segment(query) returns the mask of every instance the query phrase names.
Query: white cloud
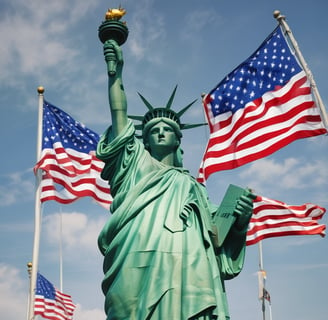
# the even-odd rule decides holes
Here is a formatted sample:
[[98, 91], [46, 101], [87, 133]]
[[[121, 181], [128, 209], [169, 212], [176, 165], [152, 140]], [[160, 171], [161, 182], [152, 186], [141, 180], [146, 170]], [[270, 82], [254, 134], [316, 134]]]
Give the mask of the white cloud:
[[[10, 320], [25, 319], [26, 317], [28, 305], [28, 277], [26, 272], [26, 278], [24, 281], [22, 278], [19, 270], [7, 264], [0, 263], [0, 313], [2, 319]], [[74, 312], [74, 319], [83, 320], [87, 320], [91, 319], [96, 320], [104, 320], [105, 318], [104, 310], [95, 308], [93, 309], [87, 309], [78, 304]]]
[[77, 0], [68, 1], [60, 0], [52, 2], [37, 1], [29, 2], [18, 0], [9, 2], [5, 8], [8, 12], [3, 12], [3, 17], [0, 22], [0, 37], [2, 42], [0, 67], [1, 69], [1, 79], [5, 79], [7, 85], [14, 85], [20, 83], [22, 76], [26, 75], [35, 76], [41, 75], [45, 77], [47, 69], [52, 68], [60, 69], [68, 71], [74, 64], [73, 59], [79, 54], [79, 50], [70, 39], [71, 29], [77, 21], [87, 14], [90, 9], [98, 4], [91, 1], [82, 2]]
[[104, 320], [106, 316], [105, 315], [104, 311], [99, 309], [85, 309], [79, 304], [78, 304], [74, 312], [74, 319], [83, 320], [88, 320], [92, 319], [93, 320]]
[[219, 28], [219, 26], [223, 21], [222, 17], [217, 14], [212, 10], [205, 9], [189, 12], [184, 18], [183, 29], [180, 31], [181, 37], [187, 40], [193, 39], [197, 39], [196, 43], [198, 43], [198, 39], [202, 38], [203, 33], [206, 33], [206, 27], [212, 26], [210, 28]]
[[2, 182], [0, 188], [0, 206], [9, 206], [17, 202], [23, 202], [21, 201], [31, 200], [33, 197], [33, 191], [35, 190], [34, 179], [30, 179], [33, 177], [32, 168], [22, 172], [15, 172], [8, 174], [2, 178]]
[[[97, 250], [97, 238], [106, 221], [107, 215], [102, 216], [92, 219], [85, 214], [77, 212], [65, 213], [61, 213], [62, 219], [62, 241], [63, 247], [66, 253], [66, 256], [71, 258], [77, 255], [85, 256], [87, 254], [99, 254]], [[60, 213], [55, 214], [50, 214], [44, 218], [44, 226], [45, 234], [49, 243], [58, 246], [60, 233]]]
[[19, 270], [9, 265], [1, 263], [0, 266], [0, 313], [2, 319], [10, 320], [23, 319], [26, 317], [27, 309], [28, 286], [27, 285], [28, 281], [28, 277], [26, 273], [26, 281], [23, 281], [20, 276]]
[[326, 164], [323, 160], [316, 160], [306, 163], [300, 159], [292, 158], [288, 158], [280, 162], [274, 159], [262, 159], [252, 163], [249, 168], [244, 170], [241, 174], [242, 179], [247, 179], [250, 186], [256, 190], [270, 189], [274, 186], [279, 186], [279, 189], [283, 190], [296, 189], [302, 189], [307, 188], [310, 184], [314, 187], [321, 187], [327, 184], [328, 172]]
[[146, 57], [149, 60], [156, 63], [160, 63], [161, 59], [157, 53], [148, 54], [150, 47], [154, 46], [154, 43], [156, 43], [155, 47], [159, 49], [160, 45], [166, 37], [165, 22], [163, 16], [159, 13], [154, 14], [150, 16], [149, 13], [150, 9], [153, 5], [153, 1], [138, 1], [138, 6], [132, 11], [131, 9], [129, 20], [129, 27], [133, 33], [133, 36], [129, 38], [128, 45], [130, 49], [132, 54], [138, 59], [142, 59]]

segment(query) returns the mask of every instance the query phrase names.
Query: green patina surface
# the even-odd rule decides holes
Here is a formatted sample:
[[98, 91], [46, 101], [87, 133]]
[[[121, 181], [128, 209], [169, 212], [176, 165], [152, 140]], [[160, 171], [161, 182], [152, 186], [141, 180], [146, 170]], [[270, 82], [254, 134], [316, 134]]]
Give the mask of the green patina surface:
[[227, 193], [222, 208], [209, 202], [205, 187], [197, 182], [182, 165], [180, 144], [181, 136], [181, 125], [161, 112], [161, 116], [154, 116], [144, 126], [147, 130], [142, 142], [136, 138], [134, 125], [127, 115], [127, 104], [122, 79], [123, 57], [121, 49], [115, 40], [105, 40], [104, 45], [104, 53], [107, 64], [109, 85], [108, 89], [112, 123], [102, 137], [97, 149], [97, 156], [106, 163], [101, 176], [109, 182], [114, 200], [111, 207], [112, 216], [108, 220], [99, 236], [98, 242], [100, 250], [104, 256], [104, 272], [105, 276], [102, 286], [105, 297], [105, 311], [108, 319], [229, 319], [229, 315], [224, 281], [238, 275], [242, 268], [245, 254], [245, 243], [247, 227], [252, 211], [252, 193], [233, 186]]

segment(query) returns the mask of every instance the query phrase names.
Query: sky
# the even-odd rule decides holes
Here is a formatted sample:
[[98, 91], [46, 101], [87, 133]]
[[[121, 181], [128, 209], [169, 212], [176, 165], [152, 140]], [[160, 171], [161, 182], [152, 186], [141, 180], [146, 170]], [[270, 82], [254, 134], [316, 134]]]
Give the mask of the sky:
[[[153, 105], [165, 105], [174, 87], [178, 86], [173, 108], [179, 110], [194, 100], [199, 99], [183, 118], [184, 122], [197, 123], [204, 120], [201, 94], [208, 92], [225, 76], [257, 49], [262, 42], [277, 25], [272, 12], [278, 9], [285, 15], [306, 61], [312, 72], [324, 104], [328, 106], [328, 61], [328, 43], [325, 37], [328, 27], [326, 16], [328, 5], [325, 0], [316, 0], [300, 4], [298, 0], [228, 0], [190, 0], [172, 1], [138, 0], [116, 1], [66, 0], [44, 1], [2, 0], [0, 4], [0, 95], [1, 117], [0, 135], [2, 150], [0, 174], [0, 313], [5, 320], [26, 319], [29, 284], [26, 264], [32, 260], [34, 227], [35, 181], [33, 170], [36, 160], [38, 86], [44, 86], [46, 100], [61, 108], [93, 130], [101, 134], [111, 122], [108, 104], [106, 67], [97, 33], [107, 9], [122, 6], [128, 11], [124, 18], [129, 28], [129, 40], [122, 46], [124, 55], [124, 81], [130, 114], [143, 115], [146, 109], [136, 93], [141, 92]], [[59, 289], [60, 233], [62, 240], [63, 274], [63, 291], [71, 296], [77, 305], [74, 320], [104, 320], [103, 302], [104, 298], [100, 288], [102, 277], [102, 257], [97, 247], [97, 236], [110, 214], [87, 197], [69, 205], [63, 205], [50, 201], [44, 204], [38, 270]], [[207, 182], [208, 193], [213, 203], [219, 203], [230, 183], [251, 188], [258, 194], [294, 205], [309, 202], [328, 208], [328, 144], [327, 135], [314, 138], [299, 140], [270, 156], [236, 169], [213, 174]], [[272, 299], [271, 311], [272, 319], [325, 320], [328, 313], [327, 293], [328, 283], [328, 240], [319, 236], [290, 236], [263, 240], [263, 266], [267, 273], [266, 287]], [[261, 304], [258, 299], [259, 246], [248, 246], [243, 270], [238, 277], [226, 282], [231, 320], [262, 320]], [[208, 136], [208, 130], [204, 127], [183, 132], [184, 165], [196, 176]], [[323, 216], [322, 223], [327, 223], [327, 216]], [[267, 305], [267, 320], [271, 308]]]

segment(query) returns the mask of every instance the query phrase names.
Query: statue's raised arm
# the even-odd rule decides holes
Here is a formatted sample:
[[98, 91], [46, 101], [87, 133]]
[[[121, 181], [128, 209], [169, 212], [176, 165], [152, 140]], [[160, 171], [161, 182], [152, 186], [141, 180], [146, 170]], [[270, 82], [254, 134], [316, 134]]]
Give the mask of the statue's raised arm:
[[114, 136], [117, 136], [127, 124], [127, 102], [122, 80], [123, 59], [123, 55], [122, 50], [115, 40], [107, 40], [104, 44], [104, 54], [107, 65], [108, 75], [108, 88], [109, 102], [112, 119], [112, 124], [113, 132]]

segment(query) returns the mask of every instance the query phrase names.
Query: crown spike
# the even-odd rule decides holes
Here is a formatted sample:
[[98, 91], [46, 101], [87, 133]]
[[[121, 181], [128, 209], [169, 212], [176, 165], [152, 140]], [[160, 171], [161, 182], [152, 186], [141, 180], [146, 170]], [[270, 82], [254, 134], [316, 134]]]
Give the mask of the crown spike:
[[128, 114], [128, 118], [139, 121], [141, 121], [142, 123], [144, 116], [129, 115]]
[[207, 123], [189, 124], [182, 124], [180, 121], [180, 117], [198, 100], [196, 99], [190, 103], [185, 107], [178, 112], [173, 111], [171, 108], [175, 95], [177, 89], [177, 85], [176, 85], [165, 107], [157, 108], [153, 107], [138, 91], [138, 94], [142, 100], [149, 110], [144, 116], [128, 115], [130, 119], [136, 120], [142, 122], [139, 124], [135, 124], [135, 129], [142, 131], [146, 128], [148, 123], [152, 120], [158, 118], [166, 118], [171, 120], [176, 123], [180, 130], [188, 129], [202, 126], [207, 125]]
[[138, 91], [138, 94], [144, 103], [150, 111], [154, 110], [154, 107], [141, 95]]
[[201, 123], [197, 124], [181, 124], [181, 130], [194, 128], [207, 125], [207, 123]]
[[172, 105], [174, 97], [175, 97], [175, 95], [177, 88], [178, 85], [176, 85], [167, 103], [165, 108], [168, 109], [170, 109]]
[[180, 118], [193, 104], [198, 100], [196, 99], [193, 101], [177, 113], [178, 117]]

